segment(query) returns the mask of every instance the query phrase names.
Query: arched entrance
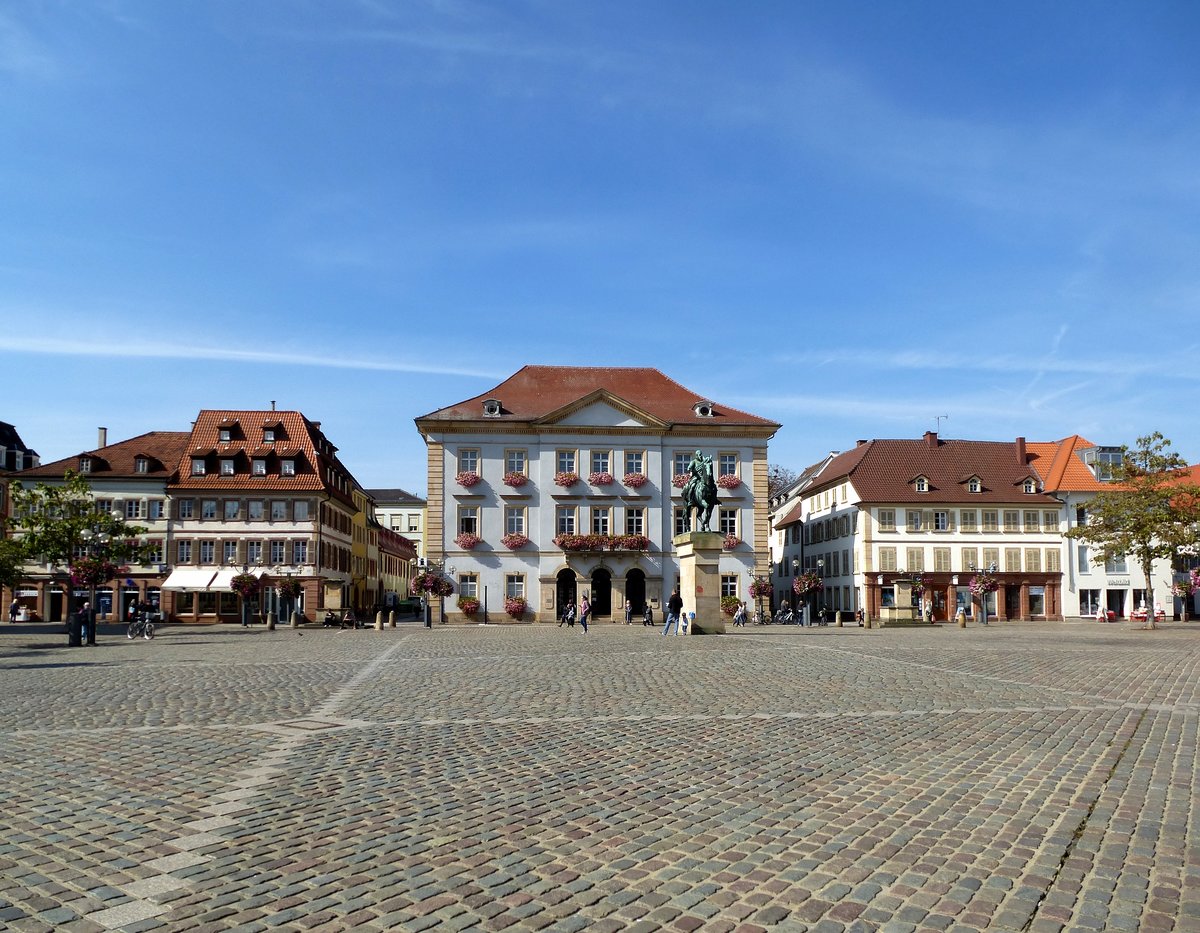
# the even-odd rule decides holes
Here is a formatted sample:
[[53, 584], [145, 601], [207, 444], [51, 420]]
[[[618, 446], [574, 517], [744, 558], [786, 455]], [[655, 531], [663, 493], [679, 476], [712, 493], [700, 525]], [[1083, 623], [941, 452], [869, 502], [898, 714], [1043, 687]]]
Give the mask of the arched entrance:
[[644, 614], [646, 595], [646, 580], [644, 572], [640, 569], [634, 568], [627, 573], [625, 582], [626, 598], [631, 604], [633, 620], [640, 620]]
[[604, 569], [596, 569], [592, 576], [592, 590], [591, 595], [592, 611], [593, 617], [610, 617], [612, 613], [611, 586], [611, 575], [609, 571]]
[[556, 575], [556, 604], [555, 619], [561, 619], [563, 611], [569, 600], [574, 600], [578, 605], [576, 574], [571, 569], [563, 569]]

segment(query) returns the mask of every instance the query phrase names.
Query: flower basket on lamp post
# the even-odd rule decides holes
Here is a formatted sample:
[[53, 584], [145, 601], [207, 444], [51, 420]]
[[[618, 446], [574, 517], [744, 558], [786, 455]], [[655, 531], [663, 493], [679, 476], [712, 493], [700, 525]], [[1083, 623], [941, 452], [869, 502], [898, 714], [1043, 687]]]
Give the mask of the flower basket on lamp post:
[[247, 572], [243, 572], [234, 576], [230, 582], [230, 590], [239, 596], [240, 604], [241, 620], [243, 627], [247, 627], [249, 623], [250, 600], [258, 593], [262, 585], [259, 577]]
[[968, 585], [969, 591], [978, 599], [980, 611], [979, 621], [987, 625], [987, 595], [996, 592], [999, 588], [999, 581], [989, 573], [979, 573], [972, 577]]

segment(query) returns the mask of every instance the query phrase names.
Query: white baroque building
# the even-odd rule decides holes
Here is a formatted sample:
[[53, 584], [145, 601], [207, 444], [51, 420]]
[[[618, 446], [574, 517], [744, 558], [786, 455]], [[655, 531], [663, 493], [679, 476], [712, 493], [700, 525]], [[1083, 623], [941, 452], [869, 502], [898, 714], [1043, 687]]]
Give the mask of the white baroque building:
[[[674, 482], [697, 450], [712, 457], [720, 488], [711, 528], [728, 536], [720, 564], [722, 594], [746, 599], [750, 580], [768, 572], [767, 448], [779, 424], [711, 401], [651, 368], [528, 366], [487, 392], [414, 419], [428, 449], [426, 549], [430, 562], [452, 578], [457, 589], [444, 606], [449, 621], [507, 621], [506, 600], [523, 598], [528, 605], [523, 620], [554, 621], [567, 601], [590, 597], [596, 618], [623, 621], [626, 600], [637, 620], [648, 603], [656, 619], [679, 576], [673, 538], [686, 530], [680, 489]], [[476, 613], [464, 613], [459, 601], [481, 603]]]

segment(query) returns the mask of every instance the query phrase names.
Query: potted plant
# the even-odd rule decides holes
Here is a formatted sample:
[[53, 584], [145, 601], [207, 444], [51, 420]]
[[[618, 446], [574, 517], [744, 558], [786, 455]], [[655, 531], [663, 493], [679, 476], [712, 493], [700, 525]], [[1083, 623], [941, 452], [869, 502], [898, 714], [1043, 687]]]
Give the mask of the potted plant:
[[611, 473], [604, 471], [594, 471], [589, 474], [588, 481], [591, 484], [597, 486], [605, 486], [610, 485], [614, 482], [614, 478]]
[[615, 549], [637, 551], [644, 551], [649, 549], [649, 539], [647, 536], [638, 534], [626, 534], [613, 537], [609, 546]]
[[502, 480], [503, 484], [510, 487], [517, 488], [523, 486], [528, 482], [528, 478], [524, 473], [516, 471], [505, 472]]
[[480, 603], [478, 599], [473, 597], [460, 597], [457, 602], [459, 610], [465, 615], [469, 617], [475, 616], [480, 607]]
[[733, 616], [740, 605], [740, 601], [737, 596], [731, 595], [721, 596], [721, 611], [726, 615]]
[[720, 487], [726, 489], [733, 489], [739, 486], [741, 483], [740, 477], [735, 474], [721, 474], [716, 479], [716, 484]]
[[410, 594], [416, 596], [424, 595], [437, 596], [447, 596], [454, 592], [454, 585], [452, 581], [441, 574], [426, 570], [414, 576], [410, 581]]
[[770, 597], [772, 591], [772, 586], [768, 579], [763, 577], [756, 577], [749, 586], [748, 591], [750, 597], [754, 599]]
[[230, 583], [230, 589], [236, 594], [244, 600], [252, 598], [259, 590], [261, 586], [261, 582], [260, 578], [250, 573], [239, 573], [233, 577]]
[[629, 472], [624, 475], [623, 480], [624, 485], [630, 488], [636, 489], [641, 487], [648, 482], [648, 478], [645, 474], [638, 472]]
[[729, 551], [736, 549], [742, 542], [740, 538], [733, 533], [725, 534], [723, 541], [723, 549]]
[[502, 545], [511, 550], [516, 550], [521, 548], [529, 543], [529, 538], [525, 535], [521, 533], [510, 533], [502, 536], [501, 541]]
[[475, 485], [481, 481], [481, 476], [477, 472], [471, 471], [461, 471], [456, 474], [455, 481], [461, 486], [465, 488], [469, 488]]
[[554, 481], [555, 485], [565, 488], [572, 486], [579, 481], [579, 476], [576, 472], [563, 471], [555, 473]]
[[511, 618], [520, 620], [526, 612], [527, 604], [525, 597], [508, 597], [505, 601], [505, 611]]
[[291, 577], [280, 580], [276, 585], [277, 594], [283, 599], [294, 600], [302, 593], [302, 586], [299, 580]]
[[468, 532], [462, 532], [454, 540], [457, 545], [464, 550], [473, 550], [482, 540], [478, 535]]

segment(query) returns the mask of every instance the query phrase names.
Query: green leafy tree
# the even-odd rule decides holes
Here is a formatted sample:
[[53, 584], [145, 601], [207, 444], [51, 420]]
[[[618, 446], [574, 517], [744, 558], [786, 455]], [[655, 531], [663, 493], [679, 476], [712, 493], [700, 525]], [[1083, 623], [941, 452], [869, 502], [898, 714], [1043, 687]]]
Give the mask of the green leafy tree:
[[24, 560], [22, 549], [18, 541], [11, 538], [0, 538], [0, 587], [14, 589], [22, 577]]
[[[28, 489], [19, 480], [11, 484], [12, 516], [11, 527], [18, 555], [24, 562], [48, 564], [52, 576], [67, 582], [73, 577], [85, 581], [84, 585], [96, 585], [111, 579], [122, 563], [146, 561], [149, 548], [136, 538], [146, 533], [145, 527], [127, 524], [123, 517], [98, 509], [89, 482], [79, 473], [67, 471], [61, 484], [39, 483]], [[72, 586], [65, 585], [68, 615], [71, 611]]]
[[[1114, 469], [1112, 487], [1097, 494], [1087, 505], [1087, 522], [1069, 530], [1067, 536], [1082, 541], [1095, 550], [1098, 561], [1132, 558], [1143, 570], [1146, 594], [1153, 594], [1151, 572], [1154, 559], [1174, 560], [1179, 551], [1195, 545], [1198, 539], [1197, 524], [1200, 519], [1200, 488], [1190, 481], [1186, 462], [1172, 450], [1170, 442], [1159, 431], [1137, 439], [1137, 447], [1122, 446], [1122, 463]], [[1152, 604], [1148, 612], [1148, 627], [1156, 628]]]

